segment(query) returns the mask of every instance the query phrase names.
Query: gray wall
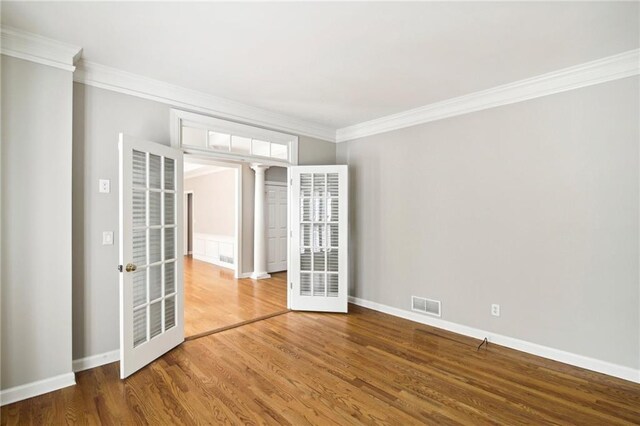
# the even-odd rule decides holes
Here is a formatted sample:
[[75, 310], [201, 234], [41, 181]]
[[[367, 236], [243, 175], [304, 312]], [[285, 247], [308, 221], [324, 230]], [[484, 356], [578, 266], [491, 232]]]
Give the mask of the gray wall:
[[5, 389], [72, 372], [71, 298], [72, 262], [71, 222], [72, 102], [72, 72], [1, 55], [2, 127], [2, 231], [1, 322], [2, 326], [1, 371], [1, 388]]
[[298, 163], [300, 165], [330, 165], [335, 164], [336, 158], [336, 145], [335, 143], [304, 136], [299, 136]]
[[[350, 186], [351, 295], [406, 310], [410, 309], [411, 294], [441, 300], [443, 319], [629, 367], [640, 368], [639, 219], [639, 78], [621, 80], [338, 144], [337, 163], [350, 165]], [[501, 304], [501, 318], [490, 316], [490, 304]]]
[[[143, 139], [169, 145], [169, 106], [159, 103], [76, 83], [74, 85], [73, 126], [73, 247], [74, 253], [73, 276], [73, 354], [76, 359], [115, 350], [119, 348], [118, 285], [118, 273], [116, 269], [118, 262], [118, 152], [117, 147], [118, 133], [122, 132]], [[251, 272], [253, 267], [253, 218], [254, 172], [245, 164], [243, 168], [243, 251], [242, 272]], [[330, 164], [335, 161], [335, 144], [310, 138], [300, 137], [299, 152], [300, 163]], [[116, 238], [113, 246], [101, 246], [102, 232], [106, 230], [113, 230]], [[98, 180], [102, 178], [111, 179], [111, 194], [98, 194]]]
[[[74, 83], [73, 120], [73, 248], [74, 252], [73, 275], [73, 354], [75, 359], [119, 349], [119, 342], [118, 258], [118, 133], [123, 132], [130, 135], [168, 145], [170, 144], [169, 127], [169, 109], [166, 105]], [[98, 193], [98, 179], [111, 179], [111, 194]], [[114, 245], [102, 246], [102, 231], [114, 231]]]

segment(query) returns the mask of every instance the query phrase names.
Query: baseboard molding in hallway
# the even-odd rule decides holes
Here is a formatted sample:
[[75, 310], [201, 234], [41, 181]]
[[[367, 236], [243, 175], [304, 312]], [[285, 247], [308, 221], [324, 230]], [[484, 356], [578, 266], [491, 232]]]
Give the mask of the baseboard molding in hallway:
[[291, 310], [287, 309], [280, 311], [276, 312], [251, 319], [227, 326], [222, 327], [218, 328], [208, 331], [196, 334], [191, 336], [185, 337], [185, 341], [188, 341], [196, 339], [225, 331], [236, 328], [256, 322], [264, 320], [291, 312]]

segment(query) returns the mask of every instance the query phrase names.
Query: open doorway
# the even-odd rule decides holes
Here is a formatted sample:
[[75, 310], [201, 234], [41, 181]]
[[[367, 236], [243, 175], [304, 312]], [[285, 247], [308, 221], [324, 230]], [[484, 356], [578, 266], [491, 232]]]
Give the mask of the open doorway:
[[236, 232], [237, 211], [236, 188], [236, 169], [219, 165], [212, 165], [197, 163], [185, 162], [184, 172], [185, 230], [184, 236], [185, 254], [191, 254], [193, 258], [229, 269], [233, 272], [237, 270], [236, 248], [238, 244]]
[[184, 254], [184, 301], [185, 335], [187, 339], [205, 335], [239, 325], [279, 314], [287, 310], [287, 206], [286, 167], [274, 167], [266, 173], [264, 207], [266, 228], [269, 278], [257, 280], [248, 278], [252, 273], [254, 196], [253, 187], [254, 172], [248, 165], [240, 163], [208, 160], [185, 154], [184, 171]]
[[[249, 126], [231, 123], [221, 132], [191, 125], [172, 110], [172, 147], [119, 134], [120, 201], [119, 205], [120, 239], [120, 378], [125, 378], [142, 367], [187, 339], [198, 337], [286, 313], [288, 309], [347, 313], [348, 308], [347, 229], [348, 171], [346, 165], [297, 166], [297, 138], [257, 128], [251, 130], [270, 137], [258, 139], [223, 132], [245, 129]], [[191, 188], [191, 220], [192, 256], [184, 254], [184, 244], [189, 245], [189, 239], [183, 240], [185, 230], [184, 215], [184, 162], [192, 172], [202, 165], [234, 168], [235, 224], [233, 269], [208, 262], [195, 266], [194, 254], [200, 247], [195, 237], [197, 223], [198, 191]], [[287, 273], [280, 272], [273, 276], [267, 271], [266, 180], [265, 171], [276, 166], [287, 167], [286, 185], [288, 194], [288, 252]], [[243, 250], [243, 237], [250, 226], [243, 218], [253, 219], [253, 246], [253, 258], [249, 259], [249, 249]], [[186, 315], [205, 313], [189, 321], [189, 325], [208, 322], [210, 313], [227, 324], [186, 326]], [[212, 285], [219, 277], [232, 282], [219, 286], [230, 293], [222, 296]], [[229, 319], [224, 311], [234, 301], [233, 318]], [[270, 306], [271, 312], [262, 315], [254, 309]], [[266, 303], [263, 295], [274, 295], [275, 304]], [[204, 118], [215, 127], [220, 120]], [[221, 250], [218, 246], [218, 262], [229, 261], [220, 257]], [[251, 183], [251, 188], [245, 188], [243, 182]], [[277, 311], [279, 303], [287, 309]], [[252, 201], [243, 208], [245, 199]], [[247, 281], [246, 275], [257, 279]]]

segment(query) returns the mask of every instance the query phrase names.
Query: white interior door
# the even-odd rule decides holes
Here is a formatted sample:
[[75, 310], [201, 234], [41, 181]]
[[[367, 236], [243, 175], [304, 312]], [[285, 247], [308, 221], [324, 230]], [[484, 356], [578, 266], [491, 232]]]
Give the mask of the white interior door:
[[182, 228], [176, 225], [182, 223], [182, 176], [183, 161], [182, 152], [166, 146], [133, 138], [120, 133], [120, 240], [120, 369], [121, 379], [126, 377], [184, 341], [183, 312], [183, 259]]
[[267, 273], [282, 271], [287, 270], [287, 236], [288, 230], [287, 215], [288, 197], [286, 183], [282, 186], [266, 184], [266, 209], [265, 209], [267, 229]]
[[348, 166], [338, 166], [298, 166], [289, 168], [291, 189], [290, 200], [291, 244], [289, 276], [290, 284], [289, 304], [292, 310], [302, 310], [340, 312], [347, 312], [348, 300], [348, 204]]

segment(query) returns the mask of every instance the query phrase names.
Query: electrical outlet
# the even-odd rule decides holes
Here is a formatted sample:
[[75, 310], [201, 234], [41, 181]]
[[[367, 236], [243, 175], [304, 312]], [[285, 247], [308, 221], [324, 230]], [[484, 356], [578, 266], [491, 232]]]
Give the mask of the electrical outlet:
[[499, 317], [500, 315], [500, 305], [498, 304], [492, 304], [491, 307], [491, 314], [494, 316]]

